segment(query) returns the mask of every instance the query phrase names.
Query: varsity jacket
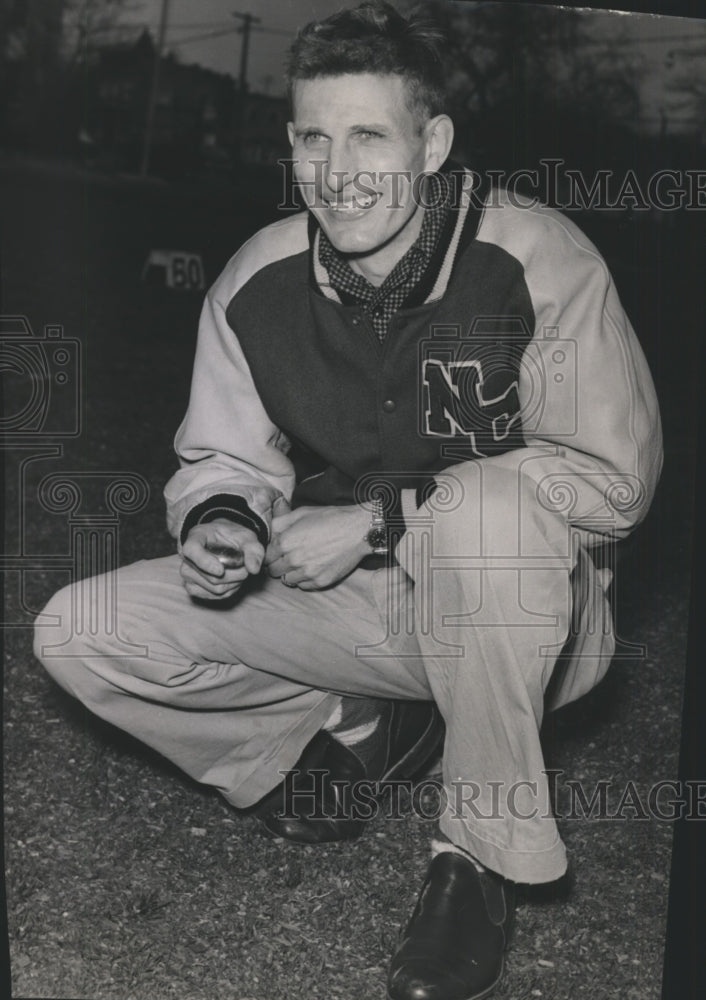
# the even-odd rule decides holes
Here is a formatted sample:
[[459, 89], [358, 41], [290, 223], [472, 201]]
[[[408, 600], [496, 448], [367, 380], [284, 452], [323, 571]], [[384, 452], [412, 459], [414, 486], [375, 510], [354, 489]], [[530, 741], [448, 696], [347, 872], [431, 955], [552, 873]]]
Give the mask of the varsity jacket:
[[434, 259], [424, 276], [392, 320], [383, 345], [359, 306], [341, 303], [318, 259], [318, 228], [308, 213], [291, 216], [259, 231], [234, 255], [206, 297], [200, 322], [189, 406], [174, 443], [181, 466], [166, 486], [168, 528], [181, 544], [194, 524], [223, 515], [253, 527], [266, 543], [274, 502], [283, 497], [291, 504], [349, 504], [361, 499], [356, 484], [373, 475], [392, 484], [407, 518], [418, 509], [421, 487], [453, 464], [469, 460], [501, 463], [533, 478], [539, 502], [559, 505], [586, 540], [627, 534], [646, 514], [659, 476], [662, 458], [659, 410], [648, 366], [600, 253], [572, 222], [558, 212], [500, 190], [474, 186], [474, 175], [467, 171], [454, 175], [454, 204]]

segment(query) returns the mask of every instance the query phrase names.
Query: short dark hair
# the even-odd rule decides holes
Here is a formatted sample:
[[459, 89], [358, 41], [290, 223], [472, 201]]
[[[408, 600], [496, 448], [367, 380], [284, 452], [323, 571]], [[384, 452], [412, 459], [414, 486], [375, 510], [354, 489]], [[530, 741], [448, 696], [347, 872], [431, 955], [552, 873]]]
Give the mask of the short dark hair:
[[366, 0], [355, 8], [342, 10], [321, 21], [309, 23], [299, 31], [290, 49], [285, 74], [290, 102], [296, 81], [315, 78], [368, 73], [400, 76], [407, 85], [407, 101], [411, 111], [418, 117], [431, 117], [444, 112], [446, 105], [446, 90], [441, 53], [444, 37], [440, 29], [421, 14], [413, 14], [408, 18], [403, 17], [392, 5], [382, 0]]

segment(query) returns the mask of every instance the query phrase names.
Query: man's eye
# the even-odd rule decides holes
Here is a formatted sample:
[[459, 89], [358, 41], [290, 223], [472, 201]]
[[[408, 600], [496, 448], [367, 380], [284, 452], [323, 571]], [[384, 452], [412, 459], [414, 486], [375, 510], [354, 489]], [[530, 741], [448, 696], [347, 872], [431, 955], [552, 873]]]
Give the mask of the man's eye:
[[364, 139], [374, 139], [381, 138], [382, 134], [374, 130], [360, 130], [357, 134]]
[[323, 141], [325, 137], [320, 133], [311, 131], [304, 134], [303, 136], [303, 140], [306, 144], [310, 145], [319, 143]]

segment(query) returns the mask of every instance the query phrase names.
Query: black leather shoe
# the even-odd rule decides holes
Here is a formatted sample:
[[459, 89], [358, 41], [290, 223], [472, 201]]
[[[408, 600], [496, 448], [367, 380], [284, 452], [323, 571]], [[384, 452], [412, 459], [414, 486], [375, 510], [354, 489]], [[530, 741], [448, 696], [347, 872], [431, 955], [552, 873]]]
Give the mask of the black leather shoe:
[[366, 823], [375, 814], [375, 802], [384, 792], [378, 782], [411, 779], [428, 763], [443, 741], [444, 722], [434, 702], [391, 701], [387, 712], [379, 724], [381, 745], [376, 773], [370, 773], [353, 749], [345, 746], [322, 729], [308, 744], [294, 769], [287, 776], [284, 782], [262, 801], [256, 811], [267, 834], [302, 843], [313, 844], [354, 839], [364, 832]]
[[412, 916], [391, 964], [388, 979], [389, 1000], [479, 1000], [492, 992], [502, 975], [505, 950], [514, 916], [515, 900], [514, 884], [489, 870], [479, 872], [471, 861], [456, 853], [442, 852], [433, 859]]

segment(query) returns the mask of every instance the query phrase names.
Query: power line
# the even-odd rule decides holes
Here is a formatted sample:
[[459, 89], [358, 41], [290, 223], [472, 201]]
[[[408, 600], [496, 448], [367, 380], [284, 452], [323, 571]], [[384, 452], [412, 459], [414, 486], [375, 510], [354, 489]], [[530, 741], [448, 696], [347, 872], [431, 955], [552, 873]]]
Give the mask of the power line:
[[677, 41], [690, 42], [696, 44], [702, 44], [706, 38], [706, 33], [697, 35], [693, 34], [666, 35], [652, 38], [617, 38], [613, 40], [607, 41], [599, 39], [583, 39], [579, 44], [585, 47], [599, 47], [609, 49], [616, 47], [624, 47], [628, 46], [637, 48], [643, 45], [656, 44], [663, 44], [667, 42]]
[[[168, 44], [172, 46], [179, 46], [209, 39], [215, 38], [242, 31], [242, 27], [235, 26], [231, 27], [225, 25], [221, 26], [219, 25], [209, 32], [185, 38], [169, 39]], [[249, 30], [253, 32], [291, 38], [293, 33], [289, 31], [282, 29], [269, 28], [264, 26], [252, 23]], [[182, 27], [180, 26], [170, 26], [173, 27]]]
[[262, 26], [252, 29], [258, 32], [272, 35], [276, 35], [288, 37], [293, 37], [294, 31], [282, 29], [269, 28]]
[[[215, 31], [183, 39], [170, 40], [168, 44], [175, 45], [180, 45], [203, 40], [208, 38], [220, 36], [242, 31], [241, 27], [225, 27]], [[273, 29], [255, 25], [251, 25], [250, 31], [254, 32], [291, 38], [294, 33], [281, 29]]]
[[208, 22], [177, 22], [170, 25], [170, 30], [181, 29], [191, 29], [214, 28], [225, 26], [226, 22], [221, 23], [210, 21]]
[[[690, 42], [694, 44], [703, 44], [706, 39], [706, 32], [698, 33], [684, 33], [643, 38], [618, 38], [608, 41], [600, 39], [583, 38], [579, 44], [583, 47], [596, 47], [608, 49], [627, 46], [638, 47], [643, 45], [662, 44], [669, 42]], [[99, 26], [93, 29], [91, 34], [106, 33], [123, 29], [144, 29], [155, 32], [159, 25], [149, 22], [123, 22], [125, 23], [108, 26]], [[227, 22], [180, 22], [169, 25], [169, 31], [199, 29], [228, 30]], [[294, 30], [279, 29], [253, 23], [251, 30], [260, 33], [290, 37], [294, 34]], [[183, 39], [185, 43], [194, 39]]]
[[[159, 22], [155, 23], [146, 21], [140, 22], [120, 22], [104, 25], [96, 25], [90, 29], [89, 34], [105, 34], [123, 31], [145, 30], [153, 33], [159, 30]], [[200, 22], [202, 23], [182, 24], [170, 24], [168, 30], [179, 29], [213, 28], [225, 26], [225, 21], [222, 25], [216, 22]]]
[[180, 47], [180, 46], [214, 38], [223, 37], [227, 35], [238, 33], [240, 29], [237, 27], [229, 27], [198, 35], [183, 39], [168, 40], [171, 47]]

